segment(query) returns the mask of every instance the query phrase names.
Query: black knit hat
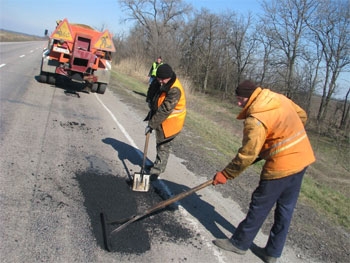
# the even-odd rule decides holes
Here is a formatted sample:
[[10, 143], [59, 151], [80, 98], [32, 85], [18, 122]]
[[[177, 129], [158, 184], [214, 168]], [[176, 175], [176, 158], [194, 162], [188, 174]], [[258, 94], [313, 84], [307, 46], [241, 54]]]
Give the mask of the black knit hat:
[[173, 71], [171, 67], [167, 64], [163, 64], [159, 66], [156, 72], [156, 74], [157, 78], [164, 79], [171, 78], [173, 74]]
[[237, 87], [235, 91], [237, 96], [241, 97], [248, 98], [250, 97], [257, 87], [257, 85], [253, 82], [249, 80], [244, 80], [246, 81], [241, 82]]

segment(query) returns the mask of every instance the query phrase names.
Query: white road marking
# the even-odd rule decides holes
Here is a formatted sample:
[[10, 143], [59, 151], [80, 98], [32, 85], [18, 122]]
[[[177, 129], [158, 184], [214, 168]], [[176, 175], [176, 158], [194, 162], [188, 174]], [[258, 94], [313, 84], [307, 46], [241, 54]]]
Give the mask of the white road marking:
[[[132, 146], [137, 149], [138, 149], [137, 145], [136, 144], [132, 138], [130, 136], [125, 129], [117, 119], [113, 113], [109, 109], [100, 99], [97, 95], [98, 94], [94, 93], [95, 96], [100, 103], [110, 115], [115, 123], [116, 123], [119, 128], [124, 135]], [[144, 156], [140, 153], [143, 151], [137, 151], [137, 152], [141, 159]]]
[[6, 65], [7, 64], [2, 64], [1, 63], [0, 68]]
[[21, 55], [20, 58], [25, 57], [25, 55]]

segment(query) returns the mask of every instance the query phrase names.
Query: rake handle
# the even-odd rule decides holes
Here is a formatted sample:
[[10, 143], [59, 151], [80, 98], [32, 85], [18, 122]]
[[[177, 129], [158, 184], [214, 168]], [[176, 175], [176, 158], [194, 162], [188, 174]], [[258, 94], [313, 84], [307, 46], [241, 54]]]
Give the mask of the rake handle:
[[201, 189], [206, 187], [212, 184], [213, 180], [211, 179], [195, 187], [176, 195], [171, 198], [167, 199], [148, 209], [144, 214], [146, 215], [154, 212], [160, 209], [164, 208], [169, 205], [186, 197]]
[[176, 202], [192, 194], [197, 191], [202, 189], [212, 184], [213, 180], [214, 179], [211, 179], [195, 187], [174, 196], [173, 197], [163, 201], [150, 208], [144, 212], [140, 214], [134, 216], [123, 224], [117, 228], [112, 231], [111, 234], [115, 233], [120, 231], [133, 222], [134, 222], [140, 219], [149, 214], [166, 207], [171, 204]]

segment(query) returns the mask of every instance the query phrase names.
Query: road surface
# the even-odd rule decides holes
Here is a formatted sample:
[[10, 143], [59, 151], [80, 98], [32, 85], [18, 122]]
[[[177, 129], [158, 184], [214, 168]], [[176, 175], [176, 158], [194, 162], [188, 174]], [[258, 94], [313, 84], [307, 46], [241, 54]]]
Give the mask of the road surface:
[[[206, 176], [196, 175], [187, 170], [181, 159], [171, 155], [167, 169], [157, 184], [146, 193], [132, 192], [127, 182], [128, 178], [140, 170], [145, 137], [144, 133], [145, 125], [141, 114], [108, 89], [104, 95], [72, 91], [67, 83], [54, 86], [36, 81], [40, 70], [41, 53], [46, 42], [24, 42], [20, 43], [0, 43], [0, 98], [1, 102], [0, 115], [0, 190], [0, 222], [0, 258], [1, 262], [208, 262], [262, 262], [250, 251], [242, 256], [218, 249], [212, 243], [213, 239], [229, 236], [245, 215], [234, 201], [220, 194], [220, 186], [209, 186], [175, 204], [130, 225], [123, 230], [108, 237], [108, 244], [111, 251], [107, 251], [103, 240], [100, 213], [104, 213], [108, 220], [117, 220], [140, 213], [168, 197], [198, 185], [208, 180]], [[281, 262], [315, 262], [286, 246]], [[155, 137], [151, 135], [148, 159], [153, 160], [155, 156]], [[268, 238], [260, 232], [255, 241], [256, 245], [263, 246]], [[117, 225], [108, 224], [106, 229], [109, 234]]]

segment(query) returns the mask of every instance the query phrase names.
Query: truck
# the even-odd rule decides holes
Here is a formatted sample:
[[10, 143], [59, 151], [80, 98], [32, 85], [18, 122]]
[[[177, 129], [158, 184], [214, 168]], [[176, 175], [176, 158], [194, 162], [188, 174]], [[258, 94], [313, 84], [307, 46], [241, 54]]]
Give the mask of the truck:
[[112, 63], [112, 53], [116, 51], [112, 38], [108, 30], [98, 31], [87, 25], [81, 24], [70, 24], [67, 18], [56, 21], [56, 27], [49, 38], [47, 47], [43, 51], [39, 79], [40, 82], [55, 85], [58, 76], [65, 76], [71, 81], [85, 84], [93, 92], [104, 94], [109, 83]]

